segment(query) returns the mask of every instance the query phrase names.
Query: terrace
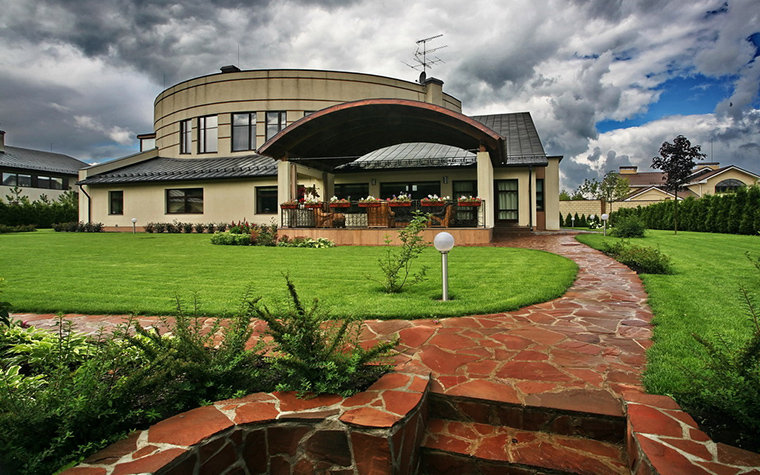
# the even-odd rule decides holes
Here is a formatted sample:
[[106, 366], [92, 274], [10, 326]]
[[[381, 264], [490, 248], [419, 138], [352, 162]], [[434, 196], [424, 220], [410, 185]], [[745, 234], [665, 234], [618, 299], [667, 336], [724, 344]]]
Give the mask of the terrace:
[[294, 202], [281, 204], [281, 227], [285, 233], [293, 229], [299, 235], [311, 237], [326, 237], [339, 244], [356, 245], [376, 245], [384, 243], [385, 238], [391, 228], [404, 228], [418, 212], [428, 216], [428, 228], [425, 232], [427, 238], [433, 235], [437, 229], [445, 229], [452, 234], [457, 242], [471, 244], [481, 244], [490, 242], [493, 230], [486, 228], [486, 204], [484, 200], [476, 199], [468, 200], [424, 199], [420, 200], [402, 199], [365, 199], [361, 200], [335, 200], [328, 202]]

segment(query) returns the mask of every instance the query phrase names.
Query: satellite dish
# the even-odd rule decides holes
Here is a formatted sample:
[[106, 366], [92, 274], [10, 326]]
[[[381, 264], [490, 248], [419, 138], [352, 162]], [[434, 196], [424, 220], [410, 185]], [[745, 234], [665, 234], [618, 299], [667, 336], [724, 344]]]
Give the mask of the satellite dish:
[[424, 71], [420, 73], [419, 80], [418, 82], [421, 84], [424, 84], [426, 80], [426, 71], [425, 73]]

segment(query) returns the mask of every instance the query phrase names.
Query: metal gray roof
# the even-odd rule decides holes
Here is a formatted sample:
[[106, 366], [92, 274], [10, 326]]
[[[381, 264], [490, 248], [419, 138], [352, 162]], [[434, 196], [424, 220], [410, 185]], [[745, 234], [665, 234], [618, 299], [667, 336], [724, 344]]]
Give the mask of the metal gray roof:
[[108, 172], [91, 176], [79, 183], [81, 184], [110, 184], [198, 180], [241, 178], [269, 176], [277, 176], [277, 166], [274, 159], [254, 154], [245, 156], [209, 158], [196, 158], [182, 159], [159, 157]]
[[470, 117], [482, 123], [504, 137], [504, 153], [505, 161], [501, 165], [512, 166], [546, 166], [548, 162], [546, 155], [530, 113], [526, 112], [475, 116]]
[[412, 168], [441, 167], [470, 166], [476, 164], [476, 155], [472, 152], [448, 145], [414, 142], [416, 143], [406, 143], [382, 148], [362, 156], [350, 163], [337, 167], [336, 170], [345, 172], [362, 170]]
[[79, 169], [89, 166], [88, 164], [67, 155], [10, 146], [6, 145], [4, 153], [0, 151], [0, 167], [4, 167], [31, 170], [70, 175], [77, 175]]

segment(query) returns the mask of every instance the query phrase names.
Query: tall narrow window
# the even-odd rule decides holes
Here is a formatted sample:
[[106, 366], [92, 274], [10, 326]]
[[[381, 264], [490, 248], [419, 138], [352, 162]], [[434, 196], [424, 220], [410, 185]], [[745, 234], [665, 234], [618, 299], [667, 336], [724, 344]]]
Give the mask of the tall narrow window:
[[496, 221], [518, 221], [518, 180], [514, 179], [507, 180], [499, 180], [495, 181], [496, 189], [495, 203], [496, 207]]
[[281, 130], [286, 126], [286, 111], [277, 111], [273, 112], [266, 112], [266, 141], [273, 137]]
[[123, 193], [122, 189], [117, 191], [109, 191], [109, 215], [123, 215]]
[[217, 152], [218, 124], [218, 119], [216, 115], [212, 116], [199, 117], [198, 144], [198, 153], [208, 153]]
[[187, 154], [191, 153], [192, 131], [192, 119], [188, 119], [180, 122], [180, 154]]
[[536, 211], [544, 211], [544, 179], [536, 179]]
[[191, 188], [189, 189], [166, 189], [166, 206], [167, 214], [203, 214], [203, 188]]
[[232, 151], [241, 151], [254, 150], [256, 143], [256, 113], [234, 113], [232, 116]]

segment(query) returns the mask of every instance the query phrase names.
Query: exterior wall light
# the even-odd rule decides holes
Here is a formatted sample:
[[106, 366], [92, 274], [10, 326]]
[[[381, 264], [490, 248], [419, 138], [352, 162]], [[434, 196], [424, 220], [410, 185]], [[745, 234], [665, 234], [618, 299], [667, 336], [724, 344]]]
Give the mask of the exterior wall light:
[[441, 253], [442, 259], [442, 301], [448, 301], [448, 261], [447, 257], [448, 253], [455, 245], [454, 238], [449, 232], [441, 232], [436, 235], [434, 239], [434, 247]]

